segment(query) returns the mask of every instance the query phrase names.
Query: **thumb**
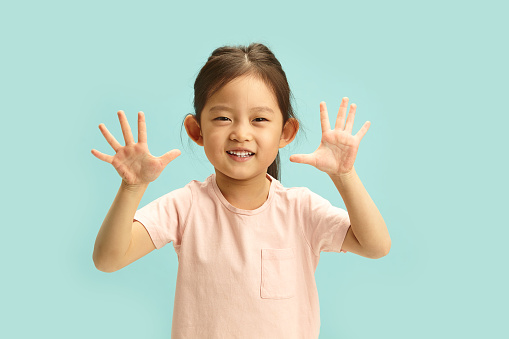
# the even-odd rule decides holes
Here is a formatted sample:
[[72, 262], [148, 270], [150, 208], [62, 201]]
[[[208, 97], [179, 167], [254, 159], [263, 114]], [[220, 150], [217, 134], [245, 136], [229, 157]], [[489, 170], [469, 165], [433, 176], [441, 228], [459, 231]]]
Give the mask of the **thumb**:
[[165, 167], [167, 165], [181, 154], [181, 151], [177, 149], [174, 149], [166, 153], [160, 157]]
[[314, 166], [315, 166], [315, 158], [313, 155], [309, 154], [295, 154], [290, 156], [290, 161], [298, 163], [308, 164]]

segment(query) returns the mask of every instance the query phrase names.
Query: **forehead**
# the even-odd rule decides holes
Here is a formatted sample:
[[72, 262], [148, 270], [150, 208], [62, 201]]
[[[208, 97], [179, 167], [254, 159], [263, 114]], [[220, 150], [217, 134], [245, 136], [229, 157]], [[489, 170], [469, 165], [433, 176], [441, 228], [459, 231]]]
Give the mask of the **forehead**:
[[230, 110], [242, 110], [246, 109], [250, 111], [263, 111], [271, 113], [279, 112], [279, 109], [276, 96], [269, 86], [268, 86], [259, 78], [251, 76], [242, 76], [231, 81], [225, 85], [211, 96], [207, 101], [205, 107], [205, 111]]

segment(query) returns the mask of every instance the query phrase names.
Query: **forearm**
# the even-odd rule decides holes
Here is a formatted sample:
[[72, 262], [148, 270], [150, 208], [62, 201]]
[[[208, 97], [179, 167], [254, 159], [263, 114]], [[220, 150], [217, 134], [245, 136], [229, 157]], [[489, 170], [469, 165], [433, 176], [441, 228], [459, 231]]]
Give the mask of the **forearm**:
[[133, 186], [128, 186], [122, 179], [122, 183], [114, 200], [106, 216], [98, 233], [94, 247], [93, 258], [96, 267], [102, 270], [107, 270], [115, 265], [127, 251], [131, 242], [133, 218], [148, 184]]
[[384, 255], [389, 251], [391, 244], [389, 233], [382, 216], [375, 204], [364, 187], [354, 168], [349, 173], [341, 176], [330, 176], [338, 191], [342, 197], [349, 215], [353, 233], [363, 248], [369, 249], [373, 253]]

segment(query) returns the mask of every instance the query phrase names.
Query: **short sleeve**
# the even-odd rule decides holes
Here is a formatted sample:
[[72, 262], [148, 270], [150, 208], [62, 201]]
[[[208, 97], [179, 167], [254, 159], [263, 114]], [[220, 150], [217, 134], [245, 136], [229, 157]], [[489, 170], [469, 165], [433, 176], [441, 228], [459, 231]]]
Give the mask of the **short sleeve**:
[[189, 184], [184, 187], [175, 190], [151, 202], [135, 212], [134, 219], [140, 222], [146, 229], [155, 245], [156, 249], [160, 249], [168, 243], [173, 241], [174, 247], [180, 246], [186, 223], [192, 204], [192, 190]]
[[349, 227], [350, 227], [350, 221], [348, 213], [345, 209], [333, 206], [328, 200], [322, 197], [306, 188], [303, 188], [302, 206], [304, 215], [304, 232], [314, 254], [319, 256], [320, 252], [348, 252], [340, 249], [344, 240]]

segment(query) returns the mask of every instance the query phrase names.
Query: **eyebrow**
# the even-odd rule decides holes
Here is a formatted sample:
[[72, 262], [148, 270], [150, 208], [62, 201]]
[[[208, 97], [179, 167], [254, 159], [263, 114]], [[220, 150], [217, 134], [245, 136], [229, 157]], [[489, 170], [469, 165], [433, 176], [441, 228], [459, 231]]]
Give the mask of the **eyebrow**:
[[[219, 111], [223, 110], [227, 111], [231, 111], [231, 112], [235, 111], [234, 109], [227, 106], [221, 105], [217, 105], [212, 107], [209, 109], [209, 112]], [[251, 108], [251, 111], [266, 111], [270, 113], [274, 114], [274, 112], [270, 107], [266, 106], [259, 106]]]

